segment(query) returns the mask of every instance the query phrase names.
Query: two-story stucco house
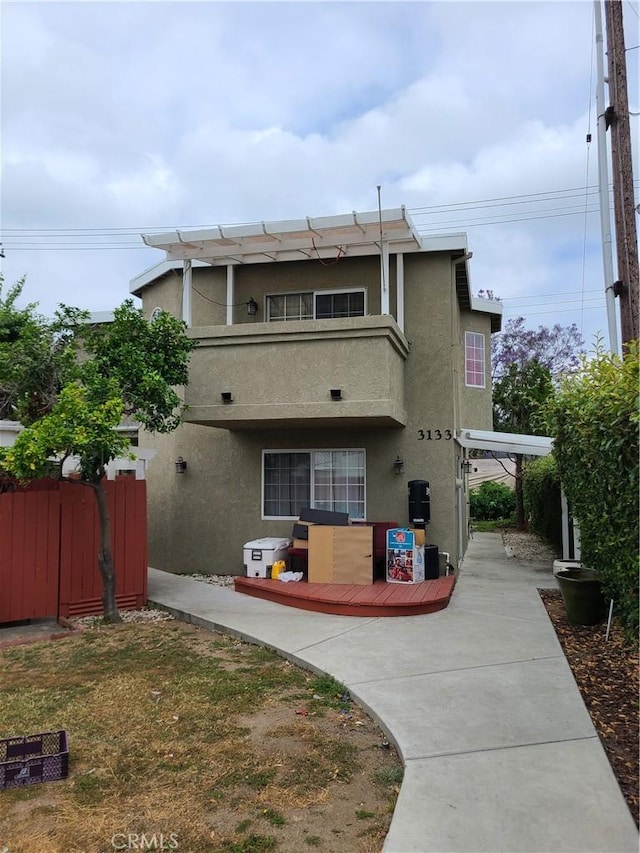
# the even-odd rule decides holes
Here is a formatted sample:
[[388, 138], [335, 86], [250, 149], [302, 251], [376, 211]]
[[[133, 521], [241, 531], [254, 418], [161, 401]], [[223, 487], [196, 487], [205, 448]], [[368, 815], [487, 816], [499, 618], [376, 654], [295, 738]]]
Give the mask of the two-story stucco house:
[[145, 436], [144, 444], [158, 450], [148, 469], [150, 556], [152, 566], [169, 571], [242, 574], [244, 542], [267, 536], [288, 536], [302, 506], [349, 512], [351, 519], [408, 523], [407, 481], [421, 479], [430, 482], [431, 516], [426, 538], [458, 562], [467, 542], [467, 499], [463, 449], [456, 440], [462, 429], [491, 430], [490, 335], [500, 329], [501, 304], [471, 296], [468, 268], [469, 254], [465, 234], [421, 238], [404, 208], [328, 217], [148, 235], [144, 242], [165, 252], [165, 259], [131, 281], [130, 291], [141, 298], [146, 316], [161, 308], [183, 318], [199, 343], [192, 356], [189, 386], [185, 390], [186, 422], [171, 436]]

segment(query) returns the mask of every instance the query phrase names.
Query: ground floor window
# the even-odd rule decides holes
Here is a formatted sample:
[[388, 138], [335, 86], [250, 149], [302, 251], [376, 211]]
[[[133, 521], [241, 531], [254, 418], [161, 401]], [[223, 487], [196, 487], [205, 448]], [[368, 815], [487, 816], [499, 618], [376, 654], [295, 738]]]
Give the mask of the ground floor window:
[[315, 450], [264, 450], [263, 455], [263, 518], [297, 518], [304, 507], [349, 513], [350, 518], [356, 520], [365, 518], [365, 451], [361, 449]]

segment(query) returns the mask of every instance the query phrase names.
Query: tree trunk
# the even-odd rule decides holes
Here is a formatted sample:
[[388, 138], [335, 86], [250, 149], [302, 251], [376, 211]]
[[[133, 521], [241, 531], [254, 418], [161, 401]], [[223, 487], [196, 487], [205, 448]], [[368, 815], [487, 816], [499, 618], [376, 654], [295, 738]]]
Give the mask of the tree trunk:
[[99, 517], [100, 535], [100, 541], [98, 553], [98, 565], [103, 585], [102, 597], [104, 617], [106, 621], [112, 623], [121, 622], [121, 618], [117, 608], [115, 586], [115, 571], [111, 547], [111, 521], [108, 507], [107, 498], [102, 479], [97, 483], [91, 484], [97, 503]]
[[515, 487], [516, 509], [515, 513], [516, 517], [516, 525], [519, 530], [526, 530], [527, 526], [524, 509], [523, 490], [523, 454], [515, 454]]

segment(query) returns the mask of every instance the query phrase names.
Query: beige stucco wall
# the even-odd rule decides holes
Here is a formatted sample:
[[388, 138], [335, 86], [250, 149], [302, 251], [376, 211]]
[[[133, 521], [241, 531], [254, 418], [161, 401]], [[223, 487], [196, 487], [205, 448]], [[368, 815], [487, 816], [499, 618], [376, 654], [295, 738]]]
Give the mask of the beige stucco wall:
[[[460, 419], [459, 426], [464, 428], [473, 423], [473, 429], [489, 430], [493, 429], [492, 420], [491, 356], [491, 332], [489, 315], [470, 311], [463, 311], [460, 317], [461, 333], [460, 337], [461, 345], [461, 381], [458, 386], [460, 390]], [[485, 371], [486, 383], [484, 389], [474, 388], [465, 386], [464, 367], [464, 335], [466, 331], [482, 333], [485, 338]]]
[[144, 291], [142, 306], [145, 316], [149, 319], [154, 309], [158, 307], [177, 317], [182, 317], [182, 273], [171, 271], [159, 279], [149, 288]]
[[[275, 264], [261, 264], [234, 267], [234, 323], [259, 322], [265, 319], [265, 298], [269, 294], [318, 290], [332, 290], [366, 288], [367, 294], [367, 314], [380, 314], [380, 261], [377, 256], [360, 258], [343, 258], [338, 263], [325, 265], [312, 260]], [[255, 318], [247, 316], [245, 304], [251, 298], [257, 301], [259, 308]], [[395, 261], [390, 267], [390, 280], [395, 283]], [[199, 324], [194, 304], [193, 325]], [[218, 293], [224, 297], [224, 291], [219, 289]]]
[[[261, 470], [263, 449], [364, 448], [366, 452], [367, 474], [367, 518], [406, 521], [406, 478], [395, 475], [392, 466], [395, 456], [395, 442], [389, 447], [389, 430], [324, 430], [231, 431], [196, 425], [185, 424], [171, 436], [144, 437], [144, 446], [155, 447], [159, 452], [148, 466], [149, 506], [149, 559], [152, 566], [176, 572], [242, 573], [242, 547], [246, 541], [267, 536], [291, 536], [292, 521], [266, 521], [261, 519]], [[175, 474], [174, 460], [180, 455], [188, 461], [186, 474]], [[396, 515], [389, 515], [391, 506], [397, 510]]]
[[[459, 386], [462, 367], [461, 333], [466, 328], [489, 331], [488, 316], [471, 313], [460, 318], [449, 255], [441, 254], [405, 256], [405, 336], [410, 349], [402, 362], [407, 427], [366, 424], [356, 427], [330, 423], [322, 427], [229, 430], [187, 423], [169, 437], [144, 436], [139, 443], [159, 450], [148, 469], [149, 503], [149, 552], [151, 566], [175, 572], [242, 573], [242, 547], [246, 541], [265, 536], [290, 536], [291, 521], [266, 521], [261, 518], [262, 450], [271, 449], [363, 448], [366, 452], [366, 496], [368, 520], [395, 520], [408, 525], [407, 482], [413, 479], [428, 479], [431, 489], [431, 520], [426, 537], [457, 560], [458, 552], [456, 522], [456, 482], [460, 453], [453, 436], [459, 426], [486, 428], [491, 413]], [[294, 290], [369, 285], [368, 313], [379, 312], [379, 258], [364, 258], [361, 262], [327, 267], [308, 262], [254, 266], [236, 270], [235, 302], [256, 298], [263, 312], [265, 294], [282, 288]], [[204, 271], [193, 269], [194, 289], [224, 303], [226, 280], [220, 270]], [[165, 280], [144, 290], [144, 309], [180, 304]], [[224, 323], [224, 308], [199, 306], [193, 298], [194, 324], [206, 315]], [[266, 358], [257, 379], [264, 390], [287, 379], [273, 376]], [[309, 364], [302, 353], [291, 365], [292, 371], [321, 370], [318, 364]], [[216, 381], [216, 347], [211, 347], [211, 362], [206, 366], [213, 385]], [[188, 461], [187, 473], [175, 474], [174, 460], [180, 455]], [[404, 460], [404, 473], [395, 475], [392, 464], [398, 455]], [[254, 322], [243, 307], [237, 320], [261, 323], [261, 314]], [[181, 292], [181, 276], [174, 276], [173, 286]], [[363, 375], [376, 365], [362, 364]], [[395, 284], [392, 286], [392, 312], [395, 307]]]
[[[191, 422], [235, 428], [280, 423], [286, 426], [292, 422], [373, 419], [404, 425], [406, 418], [404, 396], [404, 366], [408, 351], [407, 342], [392, 318], [379, 315], [318, 321], [310, 320], [192, 328], [191, 333], [200, 342], [191, 359], [190, 382], [185, 395], [189, 408], [185, 418]], [[331, 399], [330, 389], [340, 389], [343, 398], [337, 402]], [[232, 393], [233, 404], [223, 403], [222, 392]]]

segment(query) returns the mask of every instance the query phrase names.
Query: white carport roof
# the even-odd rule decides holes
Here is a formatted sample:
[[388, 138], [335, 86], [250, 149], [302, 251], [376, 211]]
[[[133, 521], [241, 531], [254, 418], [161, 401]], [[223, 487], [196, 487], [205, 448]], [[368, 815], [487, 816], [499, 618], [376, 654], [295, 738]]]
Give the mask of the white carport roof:
[[548, 455], [552, 449], [552, 438], [545, 436], [539, 436], [467, 429], [462, 428], [456, 439], [461, 446], [468, 449], [489, 450], [525, 455], [540, 456]]

